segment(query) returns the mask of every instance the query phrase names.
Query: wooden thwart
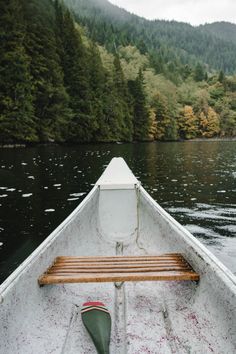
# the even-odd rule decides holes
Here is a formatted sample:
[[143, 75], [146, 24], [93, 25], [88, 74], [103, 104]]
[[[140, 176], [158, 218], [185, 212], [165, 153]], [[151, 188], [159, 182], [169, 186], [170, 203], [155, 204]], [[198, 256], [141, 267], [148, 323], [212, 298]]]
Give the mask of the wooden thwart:
[[199, 276], [187, 262], [181, 254], [165, 254], [167, 255], [155, 256], [136, 256], [90, 257], [57, 257], [51, 267], [40, 277], [38, 281], [40, 285], [67, 283], [107, 282], [140, 281], [160, 281], [164, 280], [168, 281], [175, 280], [190, 280], [197, 281], [199, 280]]

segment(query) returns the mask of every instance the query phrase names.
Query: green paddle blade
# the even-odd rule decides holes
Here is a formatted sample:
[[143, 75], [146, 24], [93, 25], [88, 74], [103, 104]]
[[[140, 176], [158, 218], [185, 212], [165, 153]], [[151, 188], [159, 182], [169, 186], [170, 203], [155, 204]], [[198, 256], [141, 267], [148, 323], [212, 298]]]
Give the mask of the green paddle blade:
[[93, 341], [98, 353], [99, 354], [109, 354], [110, 335], [111, 331], [111, 318], [109, 312], [103, 303], [99, 302], [88, 302], [84, 304], [83, 303], [83, 307], [81, 311], [82, 320]]

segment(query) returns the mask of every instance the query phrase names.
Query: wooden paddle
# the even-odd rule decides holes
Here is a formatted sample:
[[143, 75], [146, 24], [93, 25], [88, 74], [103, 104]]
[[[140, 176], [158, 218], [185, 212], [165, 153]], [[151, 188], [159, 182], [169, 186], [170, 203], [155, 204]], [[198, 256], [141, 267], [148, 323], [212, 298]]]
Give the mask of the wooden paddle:
[[82, 320], [93, 341], [98, 353], [99, 354], [109, 354], [110, 335], [111, 331], [111, 318], [110, 314], [108, 310], [103, 303], [99, 302], [88, 302], [84, 303], [81, 311]]

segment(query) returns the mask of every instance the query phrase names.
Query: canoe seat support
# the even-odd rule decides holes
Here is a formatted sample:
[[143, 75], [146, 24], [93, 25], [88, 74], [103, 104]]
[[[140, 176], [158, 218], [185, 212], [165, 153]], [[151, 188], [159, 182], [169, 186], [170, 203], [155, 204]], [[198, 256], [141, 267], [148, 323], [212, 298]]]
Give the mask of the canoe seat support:
[[38, 279], [39, 285], [68, 283], [110, 282], [139, 281], [199, 281], [199, 276], [181, 254], [176, 253], [174, 254], [168, 254], [157, 256], [131, 256], [95, 257], [71, 257], [67, 256], [57, 257], [51, 267]]

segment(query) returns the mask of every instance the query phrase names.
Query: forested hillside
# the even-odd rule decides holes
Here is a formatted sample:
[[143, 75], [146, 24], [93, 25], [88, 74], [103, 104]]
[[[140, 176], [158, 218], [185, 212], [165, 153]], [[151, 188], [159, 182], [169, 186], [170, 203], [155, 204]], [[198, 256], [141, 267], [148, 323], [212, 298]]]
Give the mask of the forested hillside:
[[222, 21], [223, 22], [217, 22], [200, 26], [200, 29], [204, 30], [202, 31], [207, 31], [213, 35], [217, 37], [233, 43], [236, 44], [236, 24], [226, 22]]
[[0, 20], [1, 45], [0, 50], [0, 143], [26, 141], [30, 142], [67, 141], [73, 142], [133, 140], [133, 128], [131, 96], [121, 70], [119, 58], [115, 56], [112, 65], [112, 71], [108, 72], [102, 64], [98, 49], [94, 43], [87, 40], [83, 43], [79, 27], [75, 24], [70, 12], [56, 1], [44, 0], [11, 0], [7, 2], [0, 0], [1, 11]]
[[[216, 37], [212, 26], [207, 30], [203, 30], [203, 28], [195, 27], [185, 23], [179, 23], [175, 21], [166, 21], [160, 20], [150, 21], [131, 14], [113, 5], [107, 0], [65, 0], [65, 3], [72, 9], [79, 20], [87, 27], [89, 35], [101, 44], [105, 44], [107, 49], [112, 50], [115, 46], [131, 44], [136, 46], [142, 51], [152, 53], [157, 58], [156, 60], [161, 67], [163, 58], [173, 59], [173, 63], [178, 62], [191, 64], [200, 61], [210, 69], [222, 70], [226, 73], [231, 74], [236, 72], [236, 46], [235, 39], [229, 43], [229, 39], [225, 40], [226, 35]], [[222, 25], [222, 33], [226, 34], [226, 26], [229, 33], [229, 29], [226, 25]], [[218, 35], [221, 31], [218, 25]]]
[[[74, 15], [58, 0], [11, 0], [7, 1], [0, 0], [1, 11], [0, 16], [0, 144], [24, 142], [32, 143], [43, 142], [99, 142], [169, 140], [187, 139], [201, 137], [227, 136], [231, 137], [236, 135], [236, 76], [226, 76], [223, 70], [215, 72], [213, 63], [203, 62], [201, 56], [182, 48], [186, 46], [199, 49], [200, 39], [208, 38], [210, 46], [217, 48], [224, 67], [226, 59], [230, 61], [230, 71], [234, 71], [236, 67], [230, 58], [235, 49], [233, 45], [218, 39], [210, 34], [188, 38], [191, 33], [198, 33], [189, 25], [159, 21], [148, 21], [128, 13], [112, 5], [105, 0], [91, 0], [65, 0], [75, 11]], [[231, 49], [229, 57], [222, 59], [228, 44]], [[179, 48], [175, 45], [178, 35], [178, 27], [179, 31]], [[201, 46], [202, 53], [206, 49], [205, 44]], [[180, 37], [184, 27], [185, 37]]]

